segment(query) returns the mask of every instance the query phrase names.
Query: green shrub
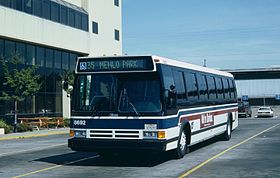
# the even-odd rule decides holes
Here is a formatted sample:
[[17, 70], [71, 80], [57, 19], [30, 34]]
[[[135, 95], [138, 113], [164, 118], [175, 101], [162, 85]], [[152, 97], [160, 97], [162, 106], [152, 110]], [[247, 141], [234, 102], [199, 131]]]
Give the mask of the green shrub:
[[5, 132], [5, 134], [9, 133], [13, 130], [13, 126], [6, 124], [5, 121], [4, 121], [0, 119], [0, 128], [4, 128]]
[[17, 132], [22, 132], [33, 131], [33, 130], [32, 126], [24, 124], [18, 124], [17, 127]]
[[64, 123], [65, 127], [70, 127], [70, 119], [68, 118], [64, 118]]

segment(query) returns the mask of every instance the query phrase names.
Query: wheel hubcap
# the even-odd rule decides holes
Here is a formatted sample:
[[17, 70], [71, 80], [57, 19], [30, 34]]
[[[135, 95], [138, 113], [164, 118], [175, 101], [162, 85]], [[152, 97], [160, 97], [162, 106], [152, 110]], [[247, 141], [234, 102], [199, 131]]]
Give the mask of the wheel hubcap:
[[231, 131], [230, 127], [231, 129], [230, 124], [227, 125], [227, 132], [229, 137], [231, 133]]
[[181, 136], [180, 143], [180, 149], [183, 151], [185, 149], [186, 145], [186, 136], [184, 132], [183, 131]]

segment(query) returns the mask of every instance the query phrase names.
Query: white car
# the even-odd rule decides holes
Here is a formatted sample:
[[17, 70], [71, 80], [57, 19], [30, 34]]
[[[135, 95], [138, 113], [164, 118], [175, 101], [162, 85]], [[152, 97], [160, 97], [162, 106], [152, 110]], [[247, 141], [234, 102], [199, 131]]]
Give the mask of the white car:
[[273, 110], [269, 107], [261, 107], [258, 109], [257, 116], [258, 117], [273, 117]]

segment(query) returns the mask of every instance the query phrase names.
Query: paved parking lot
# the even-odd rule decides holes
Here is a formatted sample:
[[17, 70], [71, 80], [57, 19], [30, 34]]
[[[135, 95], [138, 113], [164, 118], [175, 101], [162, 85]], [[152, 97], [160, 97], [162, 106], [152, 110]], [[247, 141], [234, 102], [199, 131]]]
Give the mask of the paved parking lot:
[[4, 150], [5, 154], [0, 155], [0, 177], [80, 177], [165, 177], [255, 177], [279, 177], [280, 173], [280, 156], [279, 152], [280, 142], [279, 136], [280, 130], [280, 119], [240, 119], [240, 126], [233, 133], [231, 141], [220, 141], [217, 139], [213, 139], [198, 145], [191, 148], [191, 152], [182, 159], [178, 160], [173, 159], [169, 154], [153, 155], [146, 154], [130, 155], [126, 155], [105, 159], [94, 153], [79, 153], [71, 151], [66, 144], [68, 135], [53, 135], [46, 137], [39, 137], [25, 139], [7, 140], [0, 141], [0, 151]]

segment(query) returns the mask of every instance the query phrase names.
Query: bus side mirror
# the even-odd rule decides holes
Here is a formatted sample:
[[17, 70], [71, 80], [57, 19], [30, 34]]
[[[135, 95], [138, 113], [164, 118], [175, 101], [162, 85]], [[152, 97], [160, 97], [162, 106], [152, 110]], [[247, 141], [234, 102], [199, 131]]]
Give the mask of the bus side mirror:
[[68, 89], [69, 85], [67, 81], [64, 81], [63, 84], [63, 88], [66, 92]]
[[169, 89], [165, 89], [165, 95], [167, 96], [167, 100], [166, 105], [167, 103], [167, 108], [176, 108], [177, 100], [176, 94], [177, 96], [177, 94], [175, 89], [173, 87], [173, 90]]

